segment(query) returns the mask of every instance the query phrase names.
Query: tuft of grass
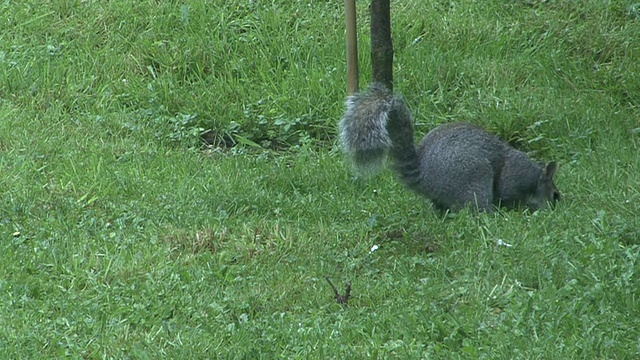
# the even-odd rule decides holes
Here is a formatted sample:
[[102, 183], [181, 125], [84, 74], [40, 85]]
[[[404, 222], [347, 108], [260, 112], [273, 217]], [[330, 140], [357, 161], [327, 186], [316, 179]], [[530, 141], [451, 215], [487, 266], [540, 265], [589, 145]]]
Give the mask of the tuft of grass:
[[[333, 2], [287, 1], [190, 1], [28, 1], [0, 3], [0, 195], [0, 347], [5, 358], [151, 358], [349, 358], [354, 356], [388, 358], [504, 359], [635, 358], [640, 352], [638, 289], [639, 139], [638, 6], [626, 1], [418, 1], [392, 2], [397, 90], [404, 93], [416, 118], [418, 132], [424, 133], [440, 123], [462, 120], [478, 123], [541, 160], [560, 160], [557, 183], [564, 199], [553, 212], [439, 215], [422, 199], [401, 187], [389, 171], [366, 181], [353, 177], [334, 143], [335, 126], [344, 109], [344, 41], [342, 5]], [[362, 70], [369, 67], [367, 2], [359, 1]], [[326, 276], [340, 289], [353, 284], [348, 305], [338, 304]], [[211, 145], [202, 144], [203, 132]]]

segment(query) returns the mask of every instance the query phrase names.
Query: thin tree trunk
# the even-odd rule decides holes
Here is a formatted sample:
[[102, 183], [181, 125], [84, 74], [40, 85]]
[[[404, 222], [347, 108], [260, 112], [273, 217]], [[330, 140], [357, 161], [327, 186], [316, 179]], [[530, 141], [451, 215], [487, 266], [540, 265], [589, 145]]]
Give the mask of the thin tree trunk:
[[371, 47], [372, 63], [373, 81], [384, 84], [389, 90], [393, 91], [393, 47], [391, 35], [390, 0], [372, 0], [370, 9], [371, 13]]

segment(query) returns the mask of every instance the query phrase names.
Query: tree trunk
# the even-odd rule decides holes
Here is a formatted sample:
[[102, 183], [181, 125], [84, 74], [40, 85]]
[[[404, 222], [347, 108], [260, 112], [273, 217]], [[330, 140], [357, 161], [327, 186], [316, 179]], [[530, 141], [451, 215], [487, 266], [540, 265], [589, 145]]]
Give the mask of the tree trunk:
[[372, 63], [373, 81], [384, 84], [389, 90], [393, 91], [393, 46], [391, 34], [390, 0], [372, 0], [370, 8], [371, 14], [371, 47]]

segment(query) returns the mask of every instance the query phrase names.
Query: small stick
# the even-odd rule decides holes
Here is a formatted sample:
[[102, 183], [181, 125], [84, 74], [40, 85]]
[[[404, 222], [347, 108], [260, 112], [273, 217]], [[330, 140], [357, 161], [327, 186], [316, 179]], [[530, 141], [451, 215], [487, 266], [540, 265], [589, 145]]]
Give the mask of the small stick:
[[351, 282], [348, 282], [346, 286], [345, 293], [344, 295], [341, 295], [335, 286], [330, 279], [326, 276], [324, 276], [324, 277], [328, 283], [329, 283], [333, 290], [338, 304], [346, 305], [351, 295]]

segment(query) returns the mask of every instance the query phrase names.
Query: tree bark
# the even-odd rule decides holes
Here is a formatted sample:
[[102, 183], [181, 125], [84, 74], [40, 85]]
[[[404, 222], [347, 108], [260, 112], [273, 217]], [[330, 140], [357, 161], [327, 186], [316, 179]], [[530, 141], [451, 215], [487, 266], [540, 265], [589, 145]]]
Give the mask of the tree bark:
[[390, 0], [371, 0], [370, 13], [371, 11], [371, 47], [372, 65], [373, 81], [384, 84], [389, 90], [393, 91], [393, 46], [391, 34]]

